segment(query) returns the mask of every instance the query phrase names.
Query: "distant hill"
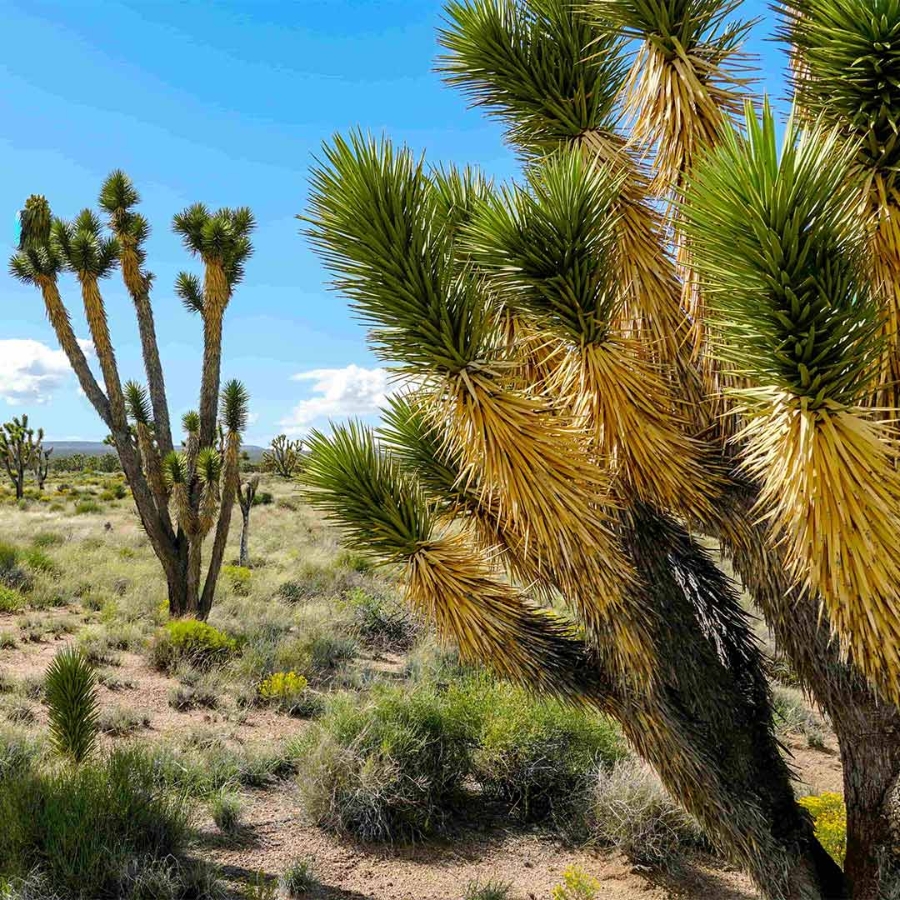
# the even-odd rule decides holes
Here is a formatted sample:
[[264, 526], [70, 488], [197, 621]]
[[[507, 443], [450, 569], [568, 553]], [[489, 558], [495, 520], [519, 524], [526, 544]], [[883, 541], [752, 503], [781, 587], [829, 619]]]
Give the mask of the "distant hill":
[[[100, 456], [104, 454], [114, 452], [113, 448], [101, 442], [79, 441], [57, 441], [45, 439], [44, 444], [46, 448], [53, 448], [54, 457], [62, 457], [80, 454], [87, 456]], [[265, 448], [252, 445], [243, 445], [242, 450], [247, 452], [254, 461], [261, 457]]]

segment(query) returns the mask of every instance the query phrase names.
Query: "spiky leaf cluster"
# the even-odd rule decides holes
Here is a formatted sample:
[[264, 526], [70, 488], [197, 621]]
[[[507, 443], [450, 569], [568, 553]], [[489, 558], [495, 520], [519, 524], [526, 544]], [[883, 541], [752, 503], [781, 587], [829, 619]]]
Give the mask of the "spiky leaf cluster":
[[876, 334], [879, 321], [863, 266], [857, 190], [849, 173], [850, 159], [834, 136], [816, 131], [800, 132], [792, 123], [779, 149], [773, 114], [767, 105], [760, 120], [748, 106], [745, 138], [733, 127], [699, 168], [686, 208], [693, 251], [719, 333], [718, 352], [756, 383], [776, 387], [807, 400], [812, 409], [828, 401], [844, 404], [858, 403], [870, 380], [878, 349]]
[[337, 278], [336, 286], [345, 291], [364, 320], [373, 326], [371, 337], [383, 355], [417, 371], [455, 373], [490, 355], [494, 336], [492, 322], [476, 282], [459, 274], [454, 255], [454, 220], [444, 219], [448, 209], [447, 197], [439, 191], [407, 148], [396, 149], [388, 140], [376, 141], [355, 132], [348, 141], [338, 136], [325, 150], [325, 161], [312, 170], [310, 237]]
[[371, 430], [355, 422], [336, 427], [330, 438], [317, 431], [312, 434], [309, 443], [310, 452], [303, 479], [310, 487], [309, 502], [337, 521], [355, 545], [389, 561], [414, 554], [420, 545], [433, 537], [434, 522], [420, 488], [411, 477], [402, 470], [395, 459], [380, 449]]
[[221, 392], [222, 418], [225, 429], [232, 434], [240, 434], [245, 430], [248, 419], [249, 393], [243, 383], [236, 379], [227, 381]]
[[205, 260], [213, 261], [223, 269], [228, 283], [232, 288], [242, 280], [246, 262], [252, 253], [250, 235], [255, 227], [255, 221], [251, 211], [248, 207], [222, 208], [214, 212], [201, 203], [196, 203], [176, 215], [173, 220], [173, 229], [182, 239], [185, 249]]
[[198, 477], [203, 484], [209, 486], [214, 486], [218, 485], [222, 470], [222, 459], [218, 451], [210, 447], [199, 449], [196, 465]]
[[167, 483], [171, 486], [179, 484], [187, 484], [189, 477], [189, 469], [185, 455], [176, 451], [172, 451], [166, 455], [162, 461], [162, 465], [163, 473]]
[[54, 220], [50, 236], [51, 246], [69, 269], [78, 274], [97, 279], [107, 276], [115, 266], [119, 258], [120, 247], [117, 238], [104, 235], [100, 219], [89, 209], [83, 209], [71, 223], [58, 218]]
[[603, 167], [586, 162], [580, 153], [568, 149], [529, 170], [526, 187], [512, 186], [481, 206], [467, 232], [467, 245], [474, 259], [502, 289], [504, 301], [562, 339], [577, 344], [602, 342], [620, 304], [615, 249], [616, 237], [614, 204], [622, 181]]
[[131, 420], [137, 424], [148, 425], [152, 423], [152, 410], [146, 387], [134, 381], [127, 381], [123, 387], [126, 409]]
[[103, 183], [99, 196], [99, 206], [108, 214], [110, 227], [121, 240], [128, 242], [131, 249], [135, 252], [138, 265], [143, 265], [146, 259], [145, 242], [150, 233], [149, 221], [143, 215], [134, 211], [134, 207], [140, 202], [140, 195], [130, 178], [121, 170], [114, 170]]
[[94, 669], [83, 653], [75, 648], [69, 647], [57, 653], [47, 670], [45, 681], [44, 695], [48, 710], [51, 740], [56, 752], [79, 763], [86, 759], [93, 750], [98, 735], [98, 701]]
[[793, 77], [797, 104], [812, 117], [820, 117], [862, 141], [859, 152], [865, 166], [893, 174], [900, 163], [900, 0], [785, 0], [779, 5], [784, 20], [779, 35], [792, 44], [797, 56]]
[[456, 0], [446, 7], [448, 25], [439, 32], [439, 42], [447, 52], [438, 63], [448, 83], [460, 87], [473, 104], [502, 120], [513, 143], [526, 149], [542, 151], [581, 137], [585, 132], [611, 130], [615, 124], [617, 99], [624, 82], [626, 69], [621, 38], [598, 26], [583, 5], [563, 0], [533, 0], [527, 4], [511, 0]]

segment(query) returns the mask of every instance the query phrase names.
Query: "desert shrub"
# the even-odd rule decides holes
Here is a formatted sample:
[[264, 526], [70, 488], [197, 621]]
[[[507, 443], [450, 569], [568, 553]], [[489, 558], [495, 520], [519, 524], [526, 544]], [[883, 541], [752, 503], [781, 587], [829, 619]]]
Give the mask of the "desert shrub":
[[83, 761], [92, 751], [96, 741], [98, 725], [98, 706], [95, 674], [92, 666], [81, 651], [70, 647], [57, 653], [47, 670], [44, 686], [44, 695], [49, 713], [49, 728], [52, 744], [56, 752], [77, 762]]
[[356, 628], [361, 640], [370, 647], [400, 651], [408, 649], [413, 643], [418, 631], [418, 624], [406, 606], [395, 598], [369, 593], [359, 588], [352, 588], [347, 592], [345, 601], [352, 611]]
[[285, 870], [280, 879], [280, 886], [289, 898], [302, 898], [310, 894], [316, 887], [318, 882], [313, 873], [311, 863], [306, 860], [295, 860]]
[[234, 594], [238, 596], [249, 596], [252, 574], [250, 569], [245, 567], [233, 565], [227, 565], [222, 567], [222, 576], [230, 586]]
[[592, 800], [592, 833], [602, 844], [614, 847], [636, 864], [666, 869], [678, 864], [686, 849], [704, 846], [704, 838], [698, 824], [668, 794], [653, 771], [639, 760], [629, 758], [616, 763], [612, 768], [599, 770]]
[[0, 784], [6, 779], [17, 778], [28, 772], [40, 757], [42, 753], [42, 747], [40, 743], [24, 735], [20, 730], [4, 728], [0, 730]]
[[485, 882], [476, 881], [469, 884], [466, 889], [463, 900], [508, 900], [512, 887], [510, 883], [492, 880]]
[[798, 734], [806, 737], [809, 746], [820, 750], [825, 746], [823, 724], [821, 720], [809, 707], [800, 689], [775, 684], [772, 691], [774, 722], [779, 734]]
[[236, 642], [226, 634], [207, 623], [190, 619], [169, 622], [158, 632], [151, 647], [151, 659], [155, 667], [162, 671], [171, 671], [179, 662], [186, 662], [194, 666], [204, 668], [223, 663], [237, 651]]
[[304, 584], [295, 580], [288, 580], [280, 585], [276, 591], [276, 597], [289, 603], [298, 603], [306, 599], [308, 595]]
[[252, 503], [253, 506], [264, 505], [269, 505], [273, 503], [274, 499], [272, 492], [263, 491], [255, 493]]
[[258, 688], [258, 696], [263, 703], [273, 705], [283, 712], [291, 715], [304, 716], [321, 711], [322, 699], [309, 689], [308, 680], [302, 675], [291, 672], [276, 672], [262, 680]]
[[33, 547], [22, 552], [21, 557], [22, 560], [32, 571], [50, 574], [54, 574], [59, 571], [58, 567], [52, 558], [42, 549], [37, 547]]
[[118, 692], [136, 689], [137, 684], [133, 679], [121, 677], [114, 672], [108, 671], [97, 671], [97, 682], [112, 692]]
[[210, 804], [210, 814], [218, 829], [225, 834], [232, 835], [238, 832], [241, 826], [241, 818], [243, 810], [243, 803], [239, 795], [229, 790], [222, 790], [215, 795]]
[[489, 796], [508, 802], [516, 813], [528, 821], [551, 819], [558, 827], [577, 827], [579, 818], [586, 810], [595, 772], [599, 765], [609, 766], [623, 757], [625, 751], [620, 732], [610, 720], [598, 714], [575, 709], [555, 700], [538, 701], [522, 689], [484, 679], [472, 679], [467, 702], [483, 707], [479, 746], [474, 756], [474, 774]]
[[21, 610], [25, 605], [25, 598], [19, 591], [8, 587], [0, 583], [0, 612], [15, 612]]
[[340, 550], [335, 558], [335, 565], [341, 568], [360, 573], [365, 573], [371, 571], [374, 565], [370, 556], [345, 547]]
[[32, 545], [37, 548], [45, 549], [63, 544], [65, 540], [64, 536], [56, 532], [39, 532], [32, 537]]
[[833, 792], [826, 792], [819, 795], [808, 796], [800, 799], [798, 803], [811, 813], [815, 824], [815, 835], [822, 846], [839, 865], [843, 865], [846, 852], [847, 832], [846, 808], [842, 796]]
[[358, 700], [340, 697], [331, 702], [323, 719], [309, 731], [301, 743], [306, 755], [298, 780], [308, 813], [319, 824], [334, 831], [350, 833], [364, 840], [387, 841], [412, 839], [439, 830], [470, 768], [471, 727], [459, 708], [433, 689], [420, 688], [413, 692], [384, 688], [377, 690], [369, 702], [361, 705]]
[[32, 767], [15, 777], [0, 780], [0, 871], [23, 877], [34, 870], [45, 876], [47, 889], [67, 898], [90, 900], [119, 897], [124, 874], [145, 861], [180, 856], [187, 838], [187, 818], [182, 800], [157, 790], [148, 757], [135, 750], [115, 752], [105, 761], [45, 771]]
[[149, 727], [151, 719], [146, 713], [139, 713], [131, 708], [118, 705], [101, 711], [98, 720], [98, 729], [103, 734], [120, 737], [132, 734], [143, 728]]
[[120, 660], [116, 651], [115, 642], [111, 638], [109, 631], [105, 627], [91, 626], [81, 630], [76, 637], [76, 642], [79, 648], [90, 663], [95, 666], [114, 665], [120, 665]]
[[269, 877], [262, 871], [258, 871], [254, 876], [252, 880], [244, 885], [241, 894], [242, 900], [278, 900], [278, 881]]
[[100, 504], [93, 500], [89, 499], [81, 499], [75, 502], [74, 513], [77, 515], [101, 513], [102, 508]]
[[45, 695], [46, 683], [46, 676], [37, 674], [31, 674], [23, 676], [19, 683], [19, 689], [22, 695], [32, 700], [43, 700]]
[[562, 883], [554, 887], [551, 893], [551, 900], [593, 900], [598, 897], [601, 886], [599, 882], [576, 865], [564, 870]]
[[201, 708], [206, 709], [217, 709], [220, 703], [220, 696], [218, 692], [205, 685], [199, 683], [195, 685], [180, 684], [170, 689], [168, 696], [168, 705], [179, 711], [184, 711]]
[[21, 698], [12, 698], [4, 701], [0, 707], [5, 718], [8, 722], [19, 725], [32, 725], [36, 720], [36, 715], [31, 704]]
[[121, 896], [130, 900], [224, 900], [229, 894], [215, 867], [207, 863], [196, 860], [182, 861], [170, 857], [159, 860], [144, 860], [128, 868], [120, 886]]
[[7, 649], [14, 649], [19, 645], [15, 634], [9, 631], [0, 631], [0, 650]]
[[280, 670], [291, 670], [306, 672], [311, 683], [326, 681], [345, 663], [356, 657], [358, 647], [352, 636], [322, 629], [314, 628], [297, 638], [278, 644], [274, 650], [274, 665]]

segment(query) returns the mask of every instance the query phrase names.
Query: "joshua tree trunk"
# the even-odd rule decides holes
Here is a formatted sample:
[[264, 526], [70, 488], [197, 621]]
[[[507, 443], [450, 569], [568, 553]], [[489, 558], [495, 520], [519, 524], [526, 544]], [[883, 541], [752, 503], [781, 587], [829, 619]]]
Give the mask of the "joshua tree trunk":
[[249, 550], [248, 546], [250, 521], [249, 510], [242, 507], [242, 527], [240, 541], [239, 565], [246, 568], [249, 564]]
[[900, 712], [894, 704], [877, 698], [863, 677], [849, 664], [841, 660], [837, 644], [830, 639], [828, 620], [803, 590], [791, 588], [779, 561], [772, 551], [762, 526], [750, 524], [759, 516], [750, 513], [754, 499], [753, 491], [744, 491], [735, 499], [737, 510], [731, 521], [743, 523], [734, 528], [730, 523], [719, 529], [724, 549], [732, 558], [734, 567], [762, 611], [780, 647], [800, 679], [830, 719], [840, 744], [847, 818], [847, 854], [844, 867], [853, 900], [881, 900], [900, 896], [900, 795], [897, 790], [900, 773]]
[[701, 823], [734, 861], [751, 874], [765, 897], [801, 900], [850, 897], [841, 870], [814, 839], [811, 820], [796, 803], [789, 769], [782, 757], [773, 731], [770, 698], [759, 651], [733, 588], [704, 552], [674, 522], [646, 508], [638, 508], [625, 527], [625, 542], [653, 600], [659, 679], [656, 687], [627, 701], [634, 708], [616, 714], [639, 753], [654, 765], [669, 790]]
[[237, 495], [242, 515], [242, 529], [241, 534], [239, 564], [245, 567], [249, 565], [249, 539], [250, 513], [259, 483], [259, 475], [254, 475], [246, 482], [240, 486]]

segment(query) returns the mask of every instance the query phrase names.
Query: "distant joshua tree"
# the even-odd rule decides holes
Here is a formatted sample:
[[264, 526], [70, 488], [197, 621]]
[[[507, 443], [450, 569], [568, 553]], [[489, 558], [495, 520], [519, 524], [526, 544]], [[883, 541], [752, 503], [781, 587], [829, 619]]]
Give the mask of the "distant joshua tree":
[[291, 441], [286, 435], [280, 434], [272, 440], [270, 449], [263, 454], [263, 469], [285, 478], [291, 478], [297, 473], [300, 467], [301, 460], [302, 440]]
[[[33, 429], [29, 427], [27, 414], [19, 418], [14, 418], [0, 427], [0, 459], [14, 487], [17, 499], [23, 499], [26, 473], [29, 469], [34, 469], [38, 485], [42, 490], [46, 472], [46, 459], [51, 451], [44, 452], [42, 446], [43, 430], [39, 429], [36, 436]], [[41, 460], [41, 467], [37, 465], [37, 460]], [[43, 473], [41, 478], [38, 474], [39, 470]]]
[[[220, 386], [223, 317], [252, 250], [253, 215], [248, 208], [210, 210], [197, 203], [175, 216], [172, 225], [189, 252], [203, 263], [203, 277], [181, 272], [175, 286], [187, 309], [201, 317], [204, 338], [199, 410], [183, 417], [186, 434], [183, 451], [175, 451], [150, 297], [154, 277], [144, 268], [148, 221], [135, 210], [140, 198], [128, 176], [115, 170], [102, 186], [98, 203], [106, 215], [106, 230], [97, 214], [86, 208], [71, 222], [54, 217], [44, 196], [31, 195], [22, 211], [20, 247], [9, 263], [13, 276], [40, 289], [49, 319], [83, 390], [107, 428], [129, 484], [143, 526], [167, 577], [170, 615], [206, 618], [212, 605], [225, 550], [238, 483], [241, 434], [246, 425], [248, 394], [239, 380]], [[99, 283], [118, 266], [135, 307], [148, 386], [121, 380]], [[58, 275], [72, 271], [79, 283], [86, 316], [106, 390], [98, 384], [71, 326], [69, 311], [59, 293]], [[208, 533], [215, 532], [205, 580], [202, 576], [201, 547]], [[225, 435], [220, 448], [217, 438], [220, 425]]]
[[250, 513], [260, 481], [259, 475], [253, 475], [240, 485], [237, 495], [242, 515], [242, 528], [240, 542], [239, 565], [245, 567], [249, 565], [249, 548], [248, 544], [249, 538]]

